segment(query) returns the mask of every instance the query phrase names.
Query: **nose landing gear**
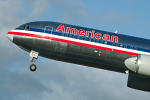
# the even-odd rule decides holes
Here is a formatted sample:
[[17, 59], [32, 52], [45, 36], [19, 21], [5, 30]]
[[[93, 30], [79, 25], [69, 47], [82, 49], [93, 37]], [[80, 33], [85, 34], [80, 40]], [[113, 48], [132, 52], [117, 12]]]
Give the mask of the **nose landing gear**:
[[30, 65], [30, 69], [33, 73], [36, 69], [36, 65], [35, 64], [32, 64]]
[[30, 59], [31, 63], [32, 62], [34, 63], [30, 65], [30, 69], [33, 73], [36, 69], [36, 67], [35, 62], [38, 57], [39, 52], [38, 52], [31, 50], [30, 55], [31, 58]]

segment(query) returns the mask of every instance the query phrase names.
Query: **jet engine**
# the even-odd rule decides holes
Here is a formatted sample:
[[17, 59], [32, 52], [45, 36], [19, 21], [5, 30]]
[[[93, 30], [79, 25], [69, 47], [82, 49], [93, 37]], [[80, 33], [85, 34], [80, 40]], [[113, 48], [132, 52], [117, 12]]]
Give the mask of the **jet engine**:
[[139, 54], [137, 57], [134, 57], [126, 59], [124, 63], [125, 63], [126, 67], [135, 72], [136, 73], [147, 76], [150, 76], [150, 55]]
[[129, 73], [127, 86], [131, 88], [139, 90], [146, 91], [150, 92], [150, 78], [149, 77], [145, 77], [141, 76], [143, 77], [139, 76], [131, 75]]

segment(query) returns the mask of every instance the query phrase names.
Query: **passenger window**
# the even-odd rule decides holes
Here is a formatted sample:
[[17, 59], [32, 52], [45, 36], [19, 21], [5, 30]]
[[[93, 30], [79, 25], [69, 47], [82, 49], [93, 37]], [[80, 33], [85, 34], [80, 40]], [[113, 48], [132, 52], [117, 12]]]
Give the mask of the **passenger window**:
[[97, 43], [99, 43], [99, 40], [97, 40]]
[[105, 43], [106, 44], [107, 44], [106, 40]]
[[73, 36], [73, 38], [76, 38], [76, 36]]
[[71, 38], [72, 36], [73, 35], [68, 36]]
[[91, 39], [88, 40], [91, 41]]
[[63, 36], [63, 34], [60, 35]]
[[130, 45], [130, 49], [133, 49], [132, 45], [131, 47]]
[[135, 50], [138, 48], [134, 47], [134, 51]]
[[103, 41], [100, 42], [103, 43]]
[[119, 45], [120, 44], [116, 44], [117, 48]]
[[93, 42], [95, 42], [95, 39], [93, 39]]
[[124, 48], [127, 48], [126, 44], [125, 46], [124, 44]]
[[121, 45], [120, 43], [120, 47], [123, 47], [122, 43]]
[[115, 46], [115, 43], [111, 44], [114, 46]]
[[64, 35], [67, 37], [68, 37], [68, 34]]

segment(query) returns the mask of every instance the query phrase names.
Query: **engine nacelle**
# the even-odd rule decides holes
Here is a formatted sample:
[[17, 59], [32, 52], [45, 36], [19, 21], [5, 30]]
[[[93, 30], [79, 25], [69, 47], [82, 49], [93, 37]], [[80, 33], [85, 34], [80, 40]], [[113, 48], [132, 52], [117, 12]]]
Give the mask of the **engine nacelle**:
[[143, 77], [131, 75], [129, 73], [127, 86], [131, 88], [141, 90], [150, 92], [150, 78]]
[[147, 76], [150, 76], [150, 55], [147, 55], [139, 54], [138, 57], [133, 57], [125, 60], [125, 62], [124, 62], [127, 68], [128, 68], [136, 73]]

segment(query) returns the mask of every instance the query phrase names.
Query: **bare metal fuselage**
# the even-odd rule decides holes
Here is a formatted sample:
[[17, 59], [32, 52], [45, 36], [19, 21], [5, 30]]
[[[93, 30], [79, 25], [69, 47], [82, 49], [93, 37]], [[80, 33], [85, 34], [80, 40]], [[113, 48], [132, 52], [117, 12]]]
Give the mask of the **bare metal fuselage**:
[[23, 48], [25, 49], [23, 50], [32, 51], [30, 50], [38, 51], [40, 56], [61, 61], [78, 64], [92, 67], [104, 69], [120, 72], [122, 72], [124, 73], [127, 69], [125, 65], [124, 64], [125, 59], [126, 59], [132, 56], [128, 55], [126, 55], [118, 53], [102, 50], [86, 47], [81, 46], [72, 44], [66, 43], [50, 40], [40, 39], [27, 37], [25, 36], [15, 36], [13, 42], [17, 45]]

